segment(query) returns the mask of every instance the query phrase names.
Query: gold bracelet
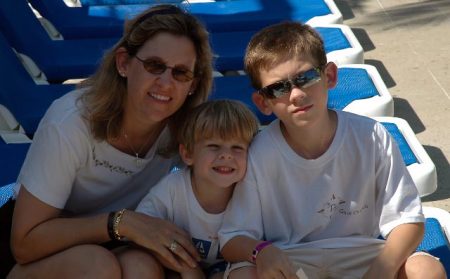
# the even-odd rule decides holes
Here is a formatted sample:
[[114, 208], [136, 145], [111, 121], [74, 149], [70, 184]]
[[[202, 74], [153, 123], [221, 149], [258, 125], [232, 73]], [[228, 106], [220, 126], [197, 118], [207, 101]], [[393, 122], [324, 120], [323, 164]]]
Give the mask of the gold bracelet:
[[116, 212], [114, 216], [113, 224], [113, 228], [114, 238], [117, 240], [122, 240], [124, 237], [119, 234], [119, 232], [118, 228], [124, 213], [126, 209], [122, 209], [122, 210]]

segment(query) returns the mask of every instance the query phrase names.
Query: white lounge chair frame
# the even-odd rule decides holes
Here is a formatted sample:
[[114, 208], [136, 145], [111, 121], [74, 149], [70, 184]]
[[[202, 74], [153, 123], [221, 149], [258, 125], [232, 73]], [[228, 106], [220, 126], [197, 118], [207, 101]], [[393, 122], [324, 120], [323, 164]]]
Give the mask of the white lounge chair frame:
[[395, 117], [374, 117], [377, 121], [382, 122], [388, 122], [396, 124], [402, 134], [416, 157], [418, 162], [407, 166], [407, 168], [415, 183], [421, 197], [426, 196], [434, 192], [437, 188], [437, 175], [435, 166], [431, 159], [425, 150], [422, 145], [418, 140], [409, 124], [403, 119]]

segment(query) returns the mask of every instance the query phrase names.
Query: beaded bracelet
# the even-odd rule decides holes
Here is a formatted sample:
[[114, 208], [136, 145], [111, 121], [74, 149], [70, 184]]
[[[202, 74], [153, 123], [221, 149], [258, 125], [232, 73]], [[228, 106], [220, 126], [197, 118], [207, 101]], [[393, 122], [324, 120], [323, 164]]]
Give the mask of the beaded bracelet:
[[123, 238], [124, 237], [119, 234], [118, 228], [124, 213], [126, 209], [122, 209], [114, 214], [113, 225], [113, 229], [114, 239], [118, 240], [122, 240]]
[[111, 240], [120, 240], [124, 237], [120, 235], [118, 229], [121, 220], [126, 209], [122, 209], [122, 210], [114, 212], [114, 211], [109, 213], [108, 218], [107, 226], [108, 234]]

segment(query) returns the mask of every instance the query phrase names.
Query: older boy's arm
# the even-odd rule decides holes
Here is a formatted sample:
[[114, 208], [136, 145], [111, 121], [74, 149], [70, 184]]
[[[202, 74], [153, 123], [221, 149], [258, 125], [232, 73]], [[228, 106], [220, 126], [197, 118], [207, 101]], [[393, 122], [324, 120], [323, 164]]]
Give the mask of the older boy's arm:
[[400, 267], [405, 263], [407, 259], [416, 249], [423, 237], [424, 231], [424, 223], [411, 223], [409, 224], [404, 224], [400, 225], [391, 231], [385, 243], [385, 246], [381, 252], [374, 261], [369, 269], [363, 278], [365, 279], [372, 278], [395, 278], [395, 274], [399, 271]]
[[252, 262], [251, 256], [253, 250], [260, 241], [246, 236], [236, 236], [229, 240], [224, 246], [221, 250], [221, 253], [225, 260], [229, 262], [240, 262], [245, 261]]
[[[269, 278], [276, 278], [297, 279], [296, 272], [289, 259], [285, 253], [274, 245], [269, 245], [259, 252], [256, 258], [256, 262], [255, 262], [258, 278], [262, 279]], [[258, 244], [263, 241], [253, 239], [246, 236], [236, 236], [227, 242], [222, 249], [221, 252], [225, 260], [232, 262], [240, 262], [245, 261], [252, 262], [252, 255], [253, 251]], [[279, 277], [281, 273], [282, 277]]]

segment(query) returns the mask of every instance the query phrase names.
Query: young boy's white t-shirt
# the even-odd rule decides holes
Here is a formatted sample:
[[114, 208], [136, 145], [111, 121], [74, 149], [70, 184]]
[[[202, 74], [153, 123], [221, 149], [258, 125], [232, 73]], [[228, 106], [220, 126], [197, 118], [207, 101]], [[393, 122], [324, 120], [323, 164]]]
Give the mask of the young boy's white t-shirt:
[[357, 247], [383, 242], [377, 238], [380, 234], [385, 237], [392, 229], [401, 224], [424, 221], [418, 192], [406, 168], [399, 150], [396, 144], [382, 125], [372, 119], [337, 110], [338, 124], [335, 136], [329, 149], [319, 158], [312, 160], [306, 160], [296, 154], [287, 143], [280, 130], [280, 121], [276, 120], [256, 136], [249, 150], [247, 174], [243, 181], [237, 185], [224, 217], [223, 225], [219, 233], [220, 242], [222, 247], [232, 238], [239, 235], [245, 235], [253, 238], [271, 240], [278, 248], [285, 249], [297, 247], [331, 248]]
[[134, 209], [142, 198], [163, 176], [167, 174], [175, 163], [176, 157], [165, 158], [157, 154], [157, 150], [166, 144], [169, 138], [168, 129], [165, 129], [156, 142], [143, 159], [137, 165], [135, 157], [118, 150], [105, 141], [99, 141], [94, 139], [87, 121], [82, 115], [81, 103], [77, 101], [83, 90], [79, 90], [65, 94], [51, 105], [40, 123], [18, 178], [16, 189], [17, 194], [21, 184], [25, 186], [28, 191], [43, 202], [54, 207], [62, 209], [69, 215], [89, 215], [117, 210], [124, 208]]
[[191, 181], [190, 169], [184, 168], [170, 174], [161, 180], [158, 184], [154, 186], [139, 204], [136, 209], [137, 212], [141, 212], [151, 216], [158, 217], [172, 222], [190, 234], [194, 244], [200, 254], [202, 261], [205, 265], [204, 268], [219, 262], [223, 261], [220, 251], [217, 233], [222, 223], [223, 217], [223, 213], [213, 214], [206, 212], [199, 203], [193, 192]]

